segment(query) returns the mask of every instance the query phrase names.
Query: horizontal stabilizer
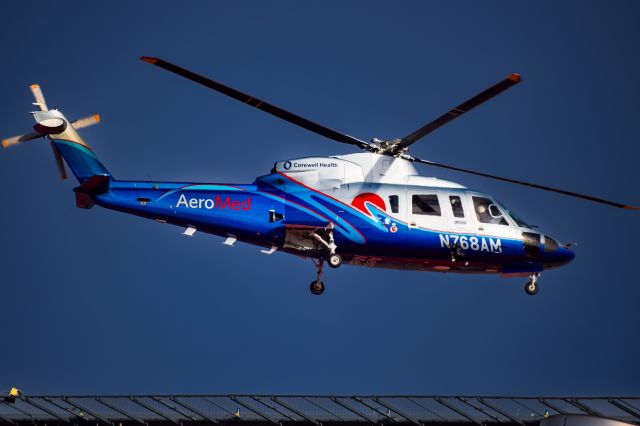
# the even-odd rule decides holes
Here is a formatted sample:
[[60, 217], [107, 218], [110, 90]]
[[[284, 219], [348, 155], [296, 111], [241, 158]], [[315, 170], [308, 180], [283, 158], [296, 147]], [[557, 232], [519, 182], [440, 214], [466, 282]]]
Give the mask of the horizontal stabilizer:
[[76, 206], [79, 208], [88, 209], [94, 206], [93, 196], [101, 194], [109, 190], [109, 177], [102, 175], [94, 175], [79, 186], [73, 189], [76, 194]]

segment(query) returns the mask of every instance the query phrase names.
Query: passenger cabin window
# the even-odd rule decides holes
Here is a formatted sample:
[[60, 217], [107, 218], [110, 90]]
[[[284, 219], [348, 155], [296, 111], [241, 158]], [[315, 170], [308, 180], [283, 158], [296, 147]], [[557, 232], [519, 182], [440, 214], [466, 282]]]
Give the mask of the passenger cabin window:
[[441, 216], [441, 211], [437, 196], [438, 195], [433, 194], [429, 195], [412, 195], [412, 213], [417, 215]]
[[478, 221], [482, 223], [495, 224], [509, 226], [498, 206], [489, 199], [482, 197], [472, 197], [475, 211]]
[[464, 210], [461, 200], [462, 199], [458, 196], [451, 196], [449, 197], [454, 217], [459, 218], [463, 218], [465, 217]]
[[397, 195], [390, 195], [389, 198], [389, 202], [392, 214], [393, 213], [399, 213], [399, 196]]

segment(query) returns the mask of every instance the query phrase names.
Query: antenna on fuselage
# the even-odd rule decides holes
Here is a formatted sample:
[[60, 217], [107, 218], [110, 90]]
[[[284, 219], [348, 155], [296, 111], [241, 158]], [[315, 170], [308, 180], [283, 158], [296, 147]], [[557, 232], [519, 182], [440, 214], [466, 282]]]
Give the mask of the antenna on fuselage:
[[153, 184], [153, 188], [154, 190], [158, 190], [159, 188], [155, 181], [149, 173], [146, 174], [146, 175], [149, 181]]

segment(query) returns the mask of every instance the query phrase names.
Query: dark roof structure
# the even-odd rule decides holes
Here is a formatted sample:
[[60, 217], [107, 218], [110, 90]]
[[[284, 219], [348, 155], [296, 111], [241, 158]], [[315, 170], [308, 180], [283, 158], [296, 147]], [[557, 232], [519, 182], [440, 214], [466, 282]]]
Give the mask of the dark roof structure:
[[181, 425], [206, 426], [235, 424], [248, 426], [291, 425], [362, 425], [369, 424], [430, 426], [434, 425], [537, 425], [546, 416], [560, 414], [578, 414], [616, 419], [640, 425], [640, 397], [531, 397], [459, 396], [352, 396], [282, 395], [158, 395], [106, 396], [26, 396], [21, 394], [16, 397], [6, 397], [0, 403], [0, 425], [90, 425], [135, 426], [139, 425], [168, 426]]

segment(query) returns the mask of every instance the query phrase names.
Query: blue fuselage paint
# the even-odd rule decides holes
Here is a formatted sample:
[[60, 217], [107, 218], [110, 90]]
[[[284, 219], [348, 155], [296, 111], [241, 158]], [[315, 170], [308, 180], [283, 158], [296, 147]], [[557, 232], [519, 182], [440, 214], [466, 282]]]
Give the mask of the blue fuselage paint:
[[535, 254], [525, 252], [522, 239], [437, 229], [427, 229], [414, 226], [368, 203], [363, 211], [327, 193], [311, 189], [275, 173], [257, 179], [253, 184], [242, 185], [182, 183], [158, 183], [131, 181], [112, 181], [108, 192], [94, 197], [96, 203], [103, 207], [183, 227], [193, 227], [199, 231], [225, 237], [232, 236], [241, 241], [264, 247], [275, 247], [285, 252], [311, 257], [323, 257], [321, 250], [302, 252], [285, 244], [288, 228], [321, 228], [332, 227], [337, 251], [348, 264], [401, 269], [449, 272], [519, 274], [537, 272], [566, 264], [573, 259], [573, 252], [567, 248], [559, 247], [546, 251], [543, 243]]

